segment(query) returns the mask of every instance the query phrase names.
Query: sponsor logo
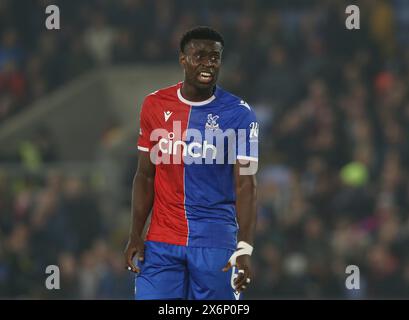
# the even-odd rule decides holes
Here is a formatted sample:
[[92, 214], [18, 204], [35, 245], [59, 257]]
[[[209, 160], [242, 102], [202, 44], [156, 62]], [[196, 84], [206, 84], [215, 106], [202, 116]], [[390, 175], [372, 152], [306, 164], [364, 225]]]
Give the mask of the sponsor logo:
[[[209, 114], [207, 125], [209, 130], [204, 131], [192, 128], [182, 131], [182, 125], [181, 121], [172, 121], [172, 131], [162, 128], [157, 128], [152, 131], [150, 135], [150, 141], [153, 142], [153, 146], [150, 150], [150, 159], [155, 165], [164, 164], [179, 164], [183, 162], [188, 165], [193, 164], [236, 164], [238, 160], [249, 160], [248, 168], [240, 168], [241, 174], [255, 174], [258, 166], [257, 160], [258, 148], [258, 143], [256, 138], [258, 135], [258, 126], [255, 122], [250, 125], [251, 134], [247, 128], [221, 130], [217, 121], [219, 118], [217, 115]], [[253, 144], [250, 138], [250, 133], [255, 140]]]
[[217, 154], [217, 150], [216, 146], [212, 144], [205, 140], [201, 145], [199, 142], [192, 142], [188, 144], [186, 142], [179, 140], [173, 140], [174, 135], [173, 131], [168, 134], [168, 138], [161, 138], [158, 143], [159, 149], [162, 153], [166, 154], [170, 154], [177, 155], [179, 150], [181, 150], [181, 154], [185, 157], [188, 155], [194, 158], [207, 158], [208, 151], [211, 151], [211, 159], [216, 159]]

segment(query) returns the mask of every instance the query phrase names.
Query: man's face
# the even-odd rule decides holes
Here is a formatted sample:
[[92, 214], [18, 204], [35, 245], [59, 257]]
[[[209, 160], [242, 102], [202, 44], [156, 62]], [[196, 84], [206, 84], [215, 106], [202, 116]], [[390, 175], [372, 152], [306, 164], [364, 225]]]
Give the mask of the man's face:
[[184, 52], [180, 52], [179, 61], [185, 72], [185, 81], [199, 89], [204, 89], [212, 87], [216, 84], [221, 64], [222, 48], [223, 50], [221, 43], [211, 40], [191, 40], [185, 47]]

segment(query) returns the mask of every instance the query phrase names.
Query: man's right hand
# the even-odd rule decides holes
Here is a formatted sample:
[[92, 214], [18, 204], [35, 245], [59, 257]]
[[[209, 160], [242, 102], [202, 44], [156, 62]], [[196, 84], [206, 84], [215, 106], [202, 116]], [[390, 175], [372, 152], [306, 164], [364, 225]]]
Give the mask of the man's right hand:
[[140, 272], [140, 268], [139, 267], [134, 265], [133, 260], [134, 257], [137, 256], [138, 260], [142, 262], [144, 259], [144, 242], [141, 237], [137, 236], [138, 237], [133, 237], [131, 236], [127, 244], [126, 248], [124, 252], [125, 263], [125, 267], [126, 269], [135, 273], [139, 273]]

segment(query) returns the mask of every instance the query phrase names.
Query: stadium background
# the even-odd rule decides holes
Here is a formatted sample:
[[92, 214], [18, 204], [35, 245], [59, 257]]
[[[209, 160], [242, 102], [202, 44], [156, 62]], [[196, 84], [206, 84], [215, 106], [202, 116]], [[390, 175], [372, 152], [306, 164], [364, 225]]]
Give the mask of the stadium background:
[[[361, 8], [361, 30], [346, 31], [345, 24], [347, 1], [238, 1], [90, 0], [84, 1], [0, 0], [0, 298], [45, 299], [133, 299], [133, 277], [124, 270], [122, 254], [129, 229], [131, 184], [135, 169], [139, 106], [145, 94], [183, 79], [177, 62], [178, 40], [184, 31], [196, 25], [210, 25], [224, 34], [226, 42], [221, 80], [222, 86], [247, 100], [256, 110], [261, 128], [258, 225], [253, 262], [254, 278], [246, 297], [250, 299], [296, 298], [409, 298], [409, 91], [409, 2], [404, 0], [378, 1], [351, 1]], [[45, 28], [45, 6], [57, 4], [61, 11], [61, 31], [50, 31]], [[45, 290], [45, 267], [51, 264], [59, 265], [61, 272], [61, 290]], [[360, 267], [361, 289], [353, 292], [345, 288], [345, 269], [351, 263]]]

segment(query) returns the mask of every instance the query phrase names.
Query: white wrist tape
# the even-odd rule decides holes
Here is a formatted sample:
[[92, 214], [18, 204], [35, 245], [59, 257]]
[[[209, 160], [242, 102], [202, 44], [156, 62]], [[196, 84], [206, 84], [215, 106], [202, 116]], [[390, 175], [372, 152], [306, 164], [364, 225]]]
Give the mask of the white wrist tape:
[[235, 252], [232, 255], [229, 260], [231, 266], [235, 266], [237, 257], [244, 255], [251, 255], [253, 251], [253, 247], [249, 244], [244, 241], [240, 241], [237, 246], [237, 248]]

